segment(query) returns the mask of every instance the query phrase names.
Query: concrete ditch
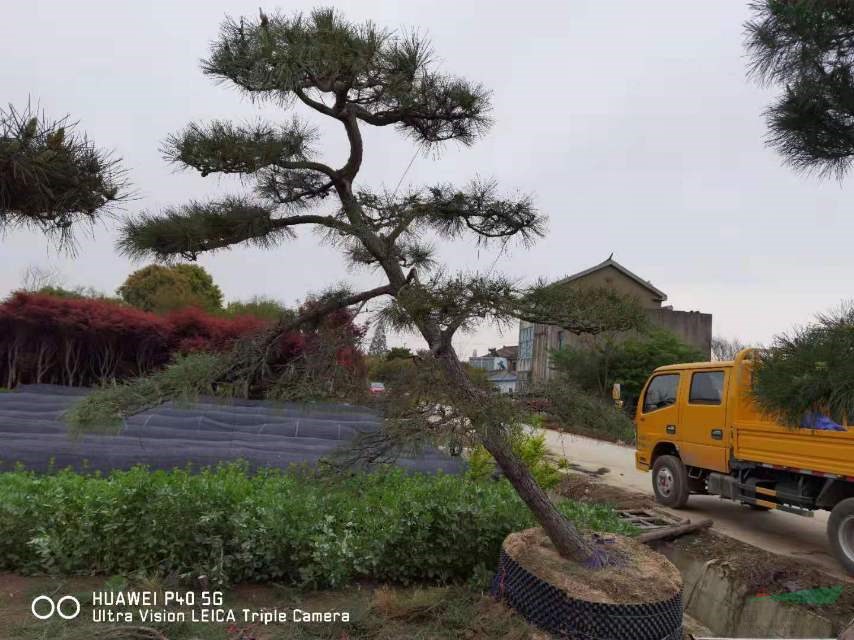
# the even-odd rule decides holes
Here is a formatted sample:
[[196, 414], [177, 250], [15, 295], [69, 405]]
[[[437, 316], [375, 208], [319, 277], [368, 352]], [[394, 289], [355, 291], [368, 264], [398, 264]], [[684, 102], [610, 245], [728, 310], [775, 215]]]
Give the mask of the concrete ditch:
[[757, 597], [747, 586], [731, 576], [721, 560], [701, 558], [674, 545], [662, 545], [659, 549], [682, 573], [684, 584], [683, 598], [685, 614], [697, 621], [717, 636], [735, 638], [837, 638], [842, 631], [844, 623], [820, 615], [801, 606], [780, 602], [769, 597]]
[[[684, 585], [685, 628], [697, 638], [748, 638], [833, 639], [854, 640], [854, 626], [846, 635], [840, 636], [854, 621], [854, 580], [827, 570], [816, 562], [780, 555], [711, 530], [683, 536], [668, 542], [661, 541], [649, 543], [669, 559], [681, 572]], [[571, 473], [556, 491], [557, 495], [581, 502], [609, 504], [622, 513], [659, 512], [658, 508], [649, 496], [632, 490], [607, 484], [588, 474]], [[812, 597], [816, 592], [839, 588], [838, 597], [825, 602]], [[789, 595], [811, 596], [793, 602]], [[643, 529], [654, 530], [642, 523], [632, 522]], [[662, 527], [673, 523], [663, 517]]]

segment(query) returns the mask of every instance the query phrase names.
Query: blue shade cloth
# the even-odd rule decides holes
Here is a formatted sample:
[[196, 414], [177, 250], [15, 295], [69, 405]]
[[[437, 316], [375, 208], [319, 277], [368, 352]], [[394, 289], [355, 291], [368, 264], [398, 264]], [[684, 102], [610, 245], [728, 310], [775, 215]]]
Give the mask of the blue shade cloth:
[[846, 431], [845, 427], [837, 423], [830, 418], [817, 412], [806, 413], [800, 425], [803, 428], [809, 428], [817, 430], [836, 431]]
[[[109, 433], [70, 434], [61, 416], [75, 403], [87, 395], [91, 390], [50, 385], [23, 385], [8, 393], [0, 393], [0, 471], [9, 470], [19, 462], [27, 469], [40, 472], [68, 468], [78, 471], [109, 471], [141, 464], [156, 469], [209, 466], [224, 462], [243, 460], [253, 469], [268, 467], [286, 468], [292, 465], [313, 465], [342, 448], [346, 448], [361, 434], [375, 432], [382, 427], [382, 416], [372, 409], [341, 403], [299, 403], [201, 398], [191, 403], [169, 402], [126, 418], [121, 426]], [[435, 448], [423, 447], [418, 453], [400, 455], [395, 464], [409, 471], [459, 473], [465, 469], [464, 461]]]

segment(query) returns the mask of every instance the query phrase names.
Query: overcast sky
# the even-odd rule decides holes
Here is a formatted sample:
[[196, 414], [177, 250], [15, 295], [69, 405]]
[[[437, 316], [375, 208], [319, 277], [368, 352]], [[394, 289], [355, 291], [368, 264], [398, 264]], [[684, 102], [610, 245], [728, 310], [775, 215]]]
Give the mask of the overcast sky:
[[[495, 127], [473, 148], [449, 146], [438, 157], [417, 155], [403, 183], [465, 182], [476, 175], [496, 178], [508, 193], [529, 192], [550, 220], [548, 236], [531, 249], [515, 248], [503, 257], [462, 242], [441, 247], [441, 256], [453, 269], [491, 269], [531, 280], [541, 276], [552, 279], [587, 268], [614, 253], [614, 258], [667, 293], [675, 308], [713, 313], [715, 333], [760, 343], [851, 296], [851, 185], [796, 175], [764, 144], [762, 112], [773, 93], [746, 80], [742, 25], [748, 15], [746, 0], [687, 2], [683, 0], [579, 0], [508, 2], [460, 0], [359, 1], [334, 3], [350, 20], [370, 20], [389, 28], [417, 28], [429, 35], [444, 70], [481, 82], [494, 91]], [[199, 64], [225, 15], [257, 15], [259, 0], [149, 1], [27, 1], [5, 5], [0, 30], [0, 103], [24, 105], [31, 96], [51, 115], [72, 114], [98, 145], [114, 149], [123, 159], [139, 197], [123, 214], [246, 189], [235, 181], [178, 171], [161, 159], [160, 141], [192, 120], [282, 118], [279, 108], [254, 106], [229, 87], [216, 85], [200, 73]], [[362, 286], [376, 281], [370, 273], [346, 273], [343, 261], [310, 232], [274, 251], [238, 248], [200, 258], [230, 301], [264, 294], [292, 304], [308, 293], [345, 279]], [[85, 285], [111, 293], [136, 266], [114, 252], [115, 224], [107, 224], [79, 239], [79, 254], [73, 259], [46, 248], [42, 235], [15, 230], [0, 241], [0, 296], [16, 288], [27, 266], [58, 269], [67, 286]], [[366, 132], [366, 158], [360, 178], [363, 185], [395, 187], [416, 150], [391, 129]], [[486, 329], [458, 340], [461, 355], [516, 342], [515, 330], [502, 337]], [[336, 165], [346, 156], [343, 130], [322, 127], [321, 155]], [[265, 10], [299, 11], [317, 6], [309, 1], [264, 4]]]

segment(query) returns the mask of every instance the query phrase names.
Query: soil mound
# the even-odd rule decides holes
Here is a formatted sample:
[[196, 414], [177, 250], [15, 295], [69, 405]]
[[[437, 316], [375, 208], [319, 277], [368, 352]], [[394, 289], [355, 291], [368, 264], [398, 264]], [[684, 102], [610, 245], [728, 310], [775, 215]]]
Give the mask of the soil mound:
[[677, 568], [662, 555], [630, 538], [616, 535], [599, 536], [593, 539], [594, 546], [608, 558], [608, 566], [600, 569], [593, 569], [563, 558], [540, 527], [510, 534], [504, 541], [504, 551], [516, 562], [532, 574], [566, 592], [568, 596], [590, 602], [613, 604], [647, 604], [671, 599], [682, 591], [682, 578]]

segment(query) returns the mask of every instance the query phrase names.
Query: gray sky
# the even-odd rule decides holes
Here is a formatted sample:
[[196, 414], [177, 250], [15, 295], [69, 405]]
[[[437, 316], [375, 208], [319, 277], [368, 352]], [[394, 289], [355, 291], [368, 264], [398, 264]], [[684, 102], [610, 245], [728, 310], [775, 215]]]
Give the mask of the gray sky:
[[[616, 259], [667, 293], [674, 307], [713, 313], [715, 333], [760, 342], [851, 296], [850, 246], [854, 227], [847, 184], [796, 175], [763, 142], [762, 112], [772, 94], [746, 80], [741, 25], [748, 16], [746, 0], [552, 1], [505, 2], [462, 0], [358, 1], [334, 3], [351, 20], [371, 19], [386, 28], [415, 27], [429, 34], [444, 70], [482, 82], [494, 91], [495, 128], [471, 149], [450, 145], [437, 157], [417, 156], [403, 183], [464, 182], [476, 175], [497, 178], [507, 192], [529, 192], [550, 219], [550, 233], [532, 249], [515, 248], [496, 262], [496, 251], [478, 251], [471, 242], [442, 246], [440, 255], [451, 268], [501, 271], [524, 279], [555, 278], [591, 266], [614, 252]], [[283, 117], [279, 108], [254, 106], [232, 89], [212, 83], [197, 67], [224, 15], [257, 14], [259, 0], [30, 2], [9, 3], [0, 26], [0, 103], [25, 104], [30, 95], [52, 115], [72, 114], [98, 145], [113, 148], [123, 159], [140, 199], [129, 204], [125, 214], [243, 189], [237, 181], [177, 171], [161, 159], [160, 141], [193, 119]], [[370, 273], [345, 274], [343, 261], [310, 232], [275, 251], [241, 248], [200, 258], [230, 300], [262, 294], [291, 303], [345, 277], [358, 286], [376, 282]], [[0, 241], [0, 296], [17, 287], [28, 265], [59, 269], [67, 285], [85, 285], [112, 292], [135, 266], [115, 253], [113, 224], [80, 238], [78, 257], [71, 259], [46, 248], [43, 236], [16, 230]], [[415, 152], [410, 142], [389, 129], [367, 132], [362, 184], [394, 187]], [[461, 354], [516, 342], [515, 331], [501, 338], [489, 327], [457, 341]], [[346, 155], [342, 130], [322, 127], [321, 155], [337, 165]], [[304, 11], [316, 3], [301, 1], [264, 5], [265, 10]]]

